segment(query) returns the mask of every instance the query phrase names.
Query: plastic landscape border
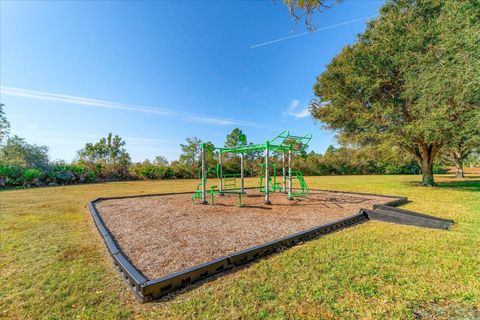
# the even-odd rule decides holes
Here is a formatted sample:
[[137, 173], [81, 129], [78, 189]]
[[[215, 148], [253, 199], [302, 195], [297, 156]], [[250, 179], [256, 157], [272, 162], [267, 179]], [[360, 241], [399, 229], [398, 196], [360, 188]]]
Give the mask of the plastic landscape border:
[[[106, 226], [95, 205], [100, 202], [106, 200], [161, 196], [181, 194], [191, 194], [192, 192], [150, 194], [96, 198], [88, 203], [88, 207], [95, 224], [104, 242], [116, 268], [138, 300], [143, 303], [151, 301], [162, 297], [173, 291], [227, 270], [246, 264], [263, 257], [295, 245], [347, 227], [353, 226], [370, 220], [367, 210], [360, 209], [358, 213], [348, 217], [315, 227], [269, 242], [230, 254], [196, 266], [155, 279], [149, 279], [138, 270], [123, 252]], [[382, 205], [393, 207], [408, 203], [408, 199], [404, 197], [377, 194], [315, 189], [309, 189], [313, 191], [325, 191], [338, 193], [379, 196], [393, 199]], [[258, 189], [256, 188], [244, 188], [248, 189]]]

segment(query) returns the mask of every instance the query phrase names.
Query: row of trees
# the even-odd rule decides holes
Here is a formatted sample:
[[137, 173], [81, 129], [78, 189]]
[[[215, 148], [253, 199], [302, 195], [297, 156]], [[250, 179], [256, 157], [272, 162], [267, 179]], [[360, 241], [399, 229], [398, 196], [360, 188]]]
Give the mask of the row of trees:
[[[77, 159], [71, 163], [49, 161], [47, 147], [30, 144], [24, 139], [17, 136], [8, 137], [0, 146], [0, 186], [34, 186], [142, 179], [198, 178], [200, 167], [200, 155], [202, 140], [195, 137], [186, 139], [185, 143], [180, 145], [181, 154], [178, 160], [170, 162], [163, 156], [157, 156], [153, 161], [147, 160], [140, 163], [132, 163], [124, 140], [117, 135], [111, 134], [95, 143], [88, 143], [78, 152]], [[385, 174], [417, 174], [421, 171], [414, 159], [400, 149], [390, 149], [385, 145], [381, 147], [365, 147], [355, 148], [351, 146], [329, 147], [324, 154], [312, 152], [295, 155], [292, 166], [301, 170], [307, 175]], [[260, 165], [264, 160], [262, 152], [253, 152], [245, 155], [245, 176], [255, 176], [259, 175]], [[225, 146], [230, 147], [248, 144], [245, 134], [238, 127], [226, 136]], [[224, 155], [223, 166], [225, 173], [240, 173], [240, 158], [236, 155]], [[219, 156], [212, 151], [213, 144], [206, 141], [208, 151], [206, 159], [212, 176]], [[281, 154], [272, 154], [270, 161], [278, 163], [280, 169], [281, 158]], [[470, 161], [480, 163], [480, 156], [472, 154]], [[277, 174], [281, 173], [279, 168]]]
[[[157, 156], [153, 161], [147, 160], [140, 163], [132, 163], [125, 141], [117, 135], [110, 134], [94, 143], [88, 143], [78, 152], [76, 160], [71, 163], [59, 161], [53, 162], [49, 160], [47, 147], [28, 143], [25, 139], [15, 136], [8, 136], [9, 124], [0, 104], [0, 186], [32, 186], [143, 179], [197, 178], [200, 170], [200, 155], [202, 140], [195, 137], [187, 138], [184, 144], [180, 144], [181, 154], [178, 160], [170, 162], [163, 156]], [[418, 174], [422, 170], [413, 156], [400, 147], [392, 147], [388, 142], [373, 145], [345, 144], [339, 147], [330, 146], [323, 155], [312, 151], [296, 155], [293, 161], [293, 167], [300, 169], [307, 175], [385, 174]], [[461, 156], [453, 157], [451, 148], [444, 148], [441, 152], [436, 167], [432, 167], [432, 171], [441, 172], [441, 166], [456, 164], [458, 168], [462, 168], [465, 158], [470, 166], [480, 166], [480, 151], [477, 144], [472, 143], [469, 148], [465, 143]], [[245, 155], [245, 176], [255, 176], [259, 174], [260, 164], [264, 161], [262, 152], [253, 152]], [[245, 145], [249, 143], [243, 131], [237, 128], [226, 136], [225, 147]], [[236, 155], [226, 154], [223, 160], [223, 169], [225, 173], [240, 173], [240, 158]], [[208, 151], [206, 157], [207, 164], [212, 175], [218, 160], [218, 154]], [[272, 154], [270, 161], [280, 163], [282, 155]], [[213, 150], [213, 144], [206, 141], [207, 150]], [[464, 141], [459, 138], [452, 141]]]

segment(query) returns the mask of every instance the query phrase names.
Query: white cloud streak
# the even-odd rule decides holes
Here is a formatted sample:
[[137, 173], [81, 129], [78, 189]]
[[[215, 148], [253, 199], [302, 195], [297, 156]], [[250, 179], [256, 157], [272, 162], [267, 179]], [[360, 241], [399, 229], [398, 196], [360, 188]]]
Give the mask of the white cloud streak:
[[[24, 130], [13, 130], [11, 134], [23, 135], [27, 135], [44, 138], [59, 138], [66, 139], [66, 141], [79, 141], [83, 143], [87, 141], [96, 140], [106, 136], [108, 134], [97, 134], [87, 133], [73, 132], [57, 131], [39, 130], [36, 128], [30, 128], [30, 127]], [[161, 139], [138, 137], [126, 136], [122, 136], [122, 138], [134, 145], [142, 146], [145, 145], [153, 145], [178, 144], [179, 142], [175, 140], [169, 139]]]
[[284, 37], [269, 41], [254, 45], [250, 46], [250, 49], [261, 47], [273, 44], [279, 42], [295, 38], [301, 37], [315, 33], [321, 31], [332, 29], [353, 23], [366, 20], [366, 19], [371, 18], [374, 16], [372, 15], [370, 16], [364, 17], [350, 20], [336, 24], [315, 29], [314, 31], [309, 31], [289, 36]]
[[92, 99], [90, 98], [54, 93], [36, 91], [13, 87], [0, 87], [0, 92], [6, 95], [39, 100], [55, 101], [70, 104], [108, 109], [125, 111], [136, 112], [175, 117], [195, 122], [223, 126], [234, 125], [254, 127], [272, 129], [272, 128], [264, 124], [250, 121], [229, 118], [210, 116], [188, 112], [178, 111], [172, 109], [139, 105], [133, 104], [126, 104], [103, 100]]
[[288, 108], [284, 111], [284, 115], [288, 115], [293, 117], [296, 119], [301, 119], [310, 116], [310, 112], [309, 111], [308, 106], [299, 109], [300, 101], [297, 99], [293, 99], [295, 100], [292, 100]]
[[[27, 136], [28, 140], [41, 145], [47, 145], [54, 151], [74, 149], [79, 150], [88, 142], [96, 142], [101, 138], [106, 136], [106, 134], [98, 134], [74, 132], [54, 131], [39, 130], [32, 128], [33, 129], [17, 130], [12, 130], [12, 135]], [[163, 154], [167, 153], [172, 159], [175, 158], [173, 154], [178, 155], [179, 151], [177, 147], [180, 142], [175, 140], [165, 139], [156, 139], [140, 137], [122, 136], [126, 143], [129, 150], [145, 152], [146, 151], [153, 151], [157, 153]], [[138, 158], [137, 161], [140, 161], [144, 159]], [[64, 160], [69, 156], [63, 156]]]

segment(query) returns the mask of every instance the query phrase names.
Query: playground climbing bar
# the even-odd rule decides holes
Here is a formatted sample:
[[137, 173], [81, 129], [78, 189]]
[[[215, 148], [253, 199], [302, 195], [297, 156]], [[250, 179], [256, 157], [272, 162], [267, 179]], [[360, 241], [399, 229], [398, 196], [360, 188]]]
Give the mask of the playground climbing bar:
[[267, 204], [271, 204], [270, 200], [269, 199], [269, 148], [270, 146], [269, 141], [266, 141], [265, 146], [265, 182], [265, 198], [264, 203]]
[[282, 150], [282, 192], [285, 193], [286, 193], [286, 176], [285, 159], [285, 150]]
[[240, 167], [241, 173], [240, 171], [241, 179], [241, 192], [244, 192], [244, 154], [242, 153], [240, 153]]
[[223, 187], [222, 170], [222, 152], [219, 152], [218, 157], [218, 169], [219, 175], [218, 173], [219, 183], [219, 189], [221, 193], [223, 191]]
[[292, 147], [290, 144], [288, 154], [288, 175], [289, 185], [288, 190], [289, 188], [288, 194], [288, 198], [289, 200], [293, 199], [292, 190], [292, 171], [291, 167], [292, 153]]
[[201, 148], [201, 159], [202, 165], [201, 169], [202, 175], [202, 204], [206, 204], [207, 203], [206, 198], [206, 160], [205, 162], [206, 154], [205, 143], [202, 143]]

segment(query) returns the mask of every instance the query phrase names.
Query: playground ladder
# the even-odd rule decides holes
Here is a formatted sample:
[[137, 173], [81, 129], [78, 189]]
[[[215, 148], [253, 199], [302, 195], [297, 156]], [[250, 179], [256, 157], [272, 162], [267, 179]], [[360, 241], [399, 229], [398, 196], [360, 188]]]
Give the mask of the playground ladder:
[[236, 178], [234, 177], [225, 177], [224, 180], [224, 185], [223, 185], [225, 189], [229, 189], [229, 187], [231, 187], [230, 189], [236, 189]]
[[292, 173], [295, 175], [300, 185], [301, 192], [297, 192], [293, 193], [295, 197], [296, 196], [303, 196], [308, 194], [308, 188], [304, 179], [303, 174], [302, 172], [298, 170], [294, 170]]

